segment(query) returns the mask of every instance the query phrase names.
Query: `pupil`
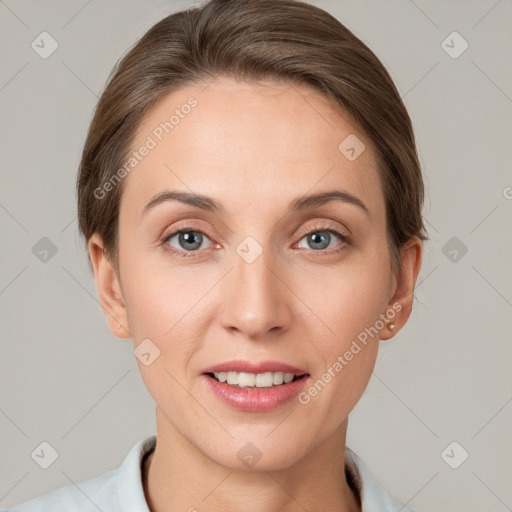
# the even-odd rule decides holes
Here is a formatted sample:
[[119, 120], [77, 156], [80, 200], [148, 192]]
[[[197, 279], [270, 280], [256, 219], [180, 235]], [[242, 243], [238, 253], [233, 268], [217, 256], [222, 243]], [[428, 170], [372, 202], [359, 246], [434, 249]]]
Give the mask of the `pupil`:
[[322, 249], [328, 246], [329, 244], [329, 240], [330, 236], [329, 233], [325, 233], [320, 235], [316, 233], [312, 233], [314, 234], [309, 235], [309, 241], [313, 246], [316, 244], [320, 243], [321, 246], [322, 244], [322, 238], [325, 243], [324, 246], [318, 247], [313, 247]]
[[185, 232], [180, 234], [180, 244], [191, 244], [194, 246], [192, 247], [186, 247], [184, 248], [191, 249], [196, 249], [200, 247], [201, 245], [201, 237], [202, 237], [201, 233], [193, 232]]

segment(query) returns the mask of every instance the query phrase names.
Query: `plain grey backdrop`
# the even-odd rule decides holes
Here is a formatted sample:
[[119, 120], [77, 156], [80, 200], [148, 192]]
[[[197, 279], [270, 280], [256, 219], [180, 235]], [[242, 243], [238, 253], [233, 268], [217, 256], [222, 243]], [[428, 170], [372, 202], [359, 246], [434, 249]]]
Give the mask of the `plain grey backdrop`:
[[[427, 191], [425, 214], [431, 241], [427, 242], [412, 315], [404, 330], [381, 346], [373, 377], [350, 417], [347, 444], [359, 454], [387, 491], [419, 512], [512, 511], [512, 374], [511, 370], [512, 256], [512, 175], [511, 171], [512, 115], [512, 2], [508, 0], [351, 0], [319, 0], [311, 2], [334, 15], [375, 51], [394, 79], [413, 120]], [[76, 0], [70, 1], [0, 0], [1, 65], [0, 69], [1, 155], [0, 221], [2, 230], [0, 292], [1, 321], [0, 472], [0, 506], [5, 508], [58, 487], [84, 480], [118, 467], [133, 444], [155, 431], [155, 406], [138, 373], [131, 340], [119, 340], [109, 332], [76, 223], [75, 175], [91, 114], [112, 66], [142, 34], [165, 15], [198, 4], [189, 0]], [[46, 441], [59, 453], [54, 463], [45, 470], [31, 456]]]

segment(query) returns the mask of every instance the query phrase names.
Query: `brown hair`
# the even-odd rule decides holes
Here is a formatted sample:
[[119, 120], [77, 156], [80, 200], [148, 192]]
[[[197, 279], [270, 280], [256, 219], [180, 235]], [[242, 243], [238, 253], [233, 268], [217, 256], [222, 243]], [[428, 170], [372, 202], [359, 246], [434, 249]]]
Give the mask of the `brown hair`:
[[388, 246], [393, 270], [398, 273], [401, 268], [400, 248], [412, 237], [417, 235], [422, 241], [428, 239], [421, 212], [424, 195], [424, 187], [411, 121], [399, 94], [389, 74], [374, 53], [338, 20], [318, 7], [294, 0], [212, 0], [201, 7], [171, 14], [154, 25], [145, 34], [114, 67], [95, 110], [83, 151], [77, 183], [78, 211], [79, 226], [87, 242], [96, 231], [104, 242], [106, 254], [118, 271], [118, 227], [119, 207], [124, 181], [113, 187], [108, 185], [125, 161], [141, 119], [160, 98], [186, 85], [206, 83], [219, 75], [250, 81], [269, 78], [308, 84], [322, 92], [353, 119], [373, 143], [376, 149], [379, 176], [386, 204]]

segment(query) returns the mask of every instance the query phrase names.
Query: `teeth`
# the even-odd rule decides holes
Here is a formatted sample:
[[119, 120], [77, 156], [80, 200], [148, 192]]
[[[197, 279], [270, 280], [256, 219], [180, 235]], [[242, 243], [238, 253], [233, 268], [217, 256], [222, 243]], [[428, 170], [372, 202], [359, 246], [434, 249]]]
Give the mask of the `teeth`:
[[285, 373], [284, 376], [284, 382], [287, 383], [291, 382], [293, 380], [294, 376], [294, 375], [289, 373]]
[[256, 374], [243, 372], [220, 372], [218, 373], [214, 373], [215, 378], [221, 382], [226, 382], [230, 385], [237, 386], [241, 388], [248, 387], [256, 387], [260, 388], [267, 387], [271, 387], [275, 385], [292, 382], [295, 376], [293, 373], [273, 372], [268, 372], [260, 374]]

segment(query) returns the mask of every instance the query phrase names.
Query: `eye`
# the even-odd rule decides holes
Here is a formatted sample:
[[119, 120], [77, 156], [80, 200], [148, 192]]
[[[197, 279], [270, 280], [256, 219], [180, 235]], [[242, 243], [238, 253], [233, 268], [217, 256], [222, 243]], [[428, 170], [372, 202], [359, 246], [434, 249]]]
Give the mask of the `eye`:
[[[331, 228], [318, 228], [318, 227], [308, 231], [298, 243], [298, 248], [308, 248], [300, 245], [303, 240], [315, 251], [335, 252], [341, 249], [349, 240], [347, 236]], [[344, 243], [339, 243], [336, 245], [336, 239]], [[334, 251], [328, 250], [329, 249], [334, 249]]]
[[[165, 234], [161, 241], [164, 250], [181, 257], [192, 257], [197, 256], [205, 250], [212, 246], [210, 237], [203, 231], [193, 226], [184, 226], [169, 233]], [[341, 251], [351, 242], [348, 236], [329, 226], [318, 226], [313, 228], [305, 229], [298, 234], [303, 236], [296, 245], [301, 249], [309, 249], [302, 245], [303, 239], [314, 252], [318, 252], [324, 255]], [[336, 239], [340, 242], [336, 245]]]
[[192, 227], [185, 227], [165, 235], [162, 241], [165, 249], [174, 253], [185, 256], [193, 256], [193, 254], [185, 254], [197, 252], [201, 249], [208, 248], [209, 244], [206, 242], [211, 239], [202, 231]]

